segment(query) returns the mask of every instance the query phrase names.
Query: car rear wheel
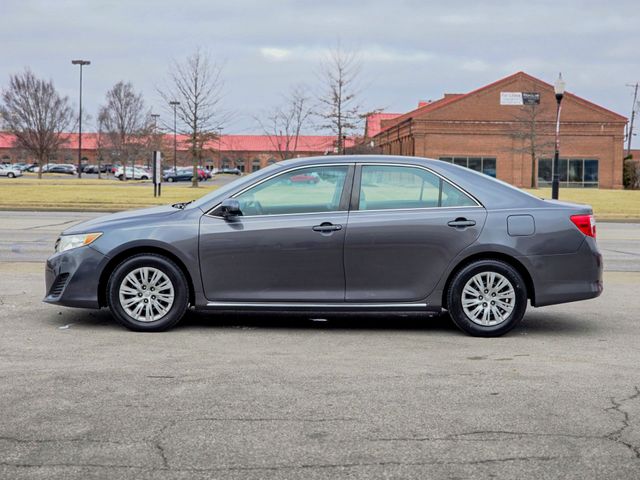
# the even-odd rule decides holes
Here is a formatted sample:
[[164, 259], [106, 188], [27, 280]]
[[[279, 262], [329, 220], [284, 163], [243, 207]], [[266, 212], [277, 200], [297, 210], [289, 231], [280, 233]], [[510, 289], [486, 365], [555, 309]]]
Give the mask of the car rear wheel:
[[119, 264], [110, 276], [107, 286], [107, 297], [110, 310], [118, 322], [129, 329], [137, 331], [161, 331], [175, 326], [183, 317], [188, 306], [188, 283], [181, 269], [171, 260], [163, 256], [155, 254], [140, 254], [131, 257]]
[[14, 178], [15, 176], [15, 174], [11, 172], [9, 172], [7, 176], [9, 177], [7, 178]]
[[174, 182], [174, 178], [172, 177], [168, 177], [167, 180], [167, 182], [171, 183]]
[[480, 260], [471, 263], [460, 270], [455, 274], [450, 284], [447, 294], [447, 306], [453, 322], [461, 329], [467, 333], [474, 336], [493, 337], [505, 334], [517, 325], [523, 317], [527, 306], [527, 292], [525, 283], [522, 277], [515, 268], [504, 262], [496, 260]]

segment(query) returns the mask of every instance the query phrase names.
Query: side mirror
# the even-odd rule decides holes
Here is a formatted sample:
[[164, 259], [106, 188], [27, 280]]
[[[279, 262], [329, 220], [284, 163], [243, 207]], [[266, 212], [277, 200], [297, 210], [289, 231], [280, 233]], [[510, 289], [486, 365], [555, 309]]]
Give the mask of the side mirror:
[[223, 200], [221, 204], [221, 213], [224, 218], [226, 218], [243, 215], [240, 209], [240, 204], [238, 200], [232, 198], [228, 198]]

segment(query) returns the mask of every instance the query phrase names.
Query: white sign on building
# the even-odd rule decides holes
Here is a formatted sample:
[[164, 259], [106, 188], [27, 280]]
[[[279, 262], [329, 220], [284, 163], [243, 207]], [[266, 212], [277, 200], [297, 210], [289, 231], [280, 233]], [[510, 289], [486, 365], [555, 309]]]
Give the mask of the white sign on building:
[[536, 92], [500, 92], [500, 105], [531, 105], [540, 103], [540, 94]]

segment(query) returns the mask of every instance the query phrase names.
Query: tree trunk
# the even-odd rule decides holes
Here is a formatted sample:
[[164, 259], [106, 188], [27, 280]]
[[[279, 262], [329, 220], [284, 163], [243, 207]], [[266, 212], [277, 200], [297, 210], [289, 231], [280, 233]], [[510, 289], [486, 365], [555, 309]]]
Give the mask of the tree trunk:
[[197, 188], [198, 186], [198, 156], [197, 156], [194, 151], [193, 159], [192, 184], [192, 188]]
[[41, 157], [37, 160], [38, 178], [38, 179], [42, 179], [42, 173], [43, 175], [42, 169], [44, 165]]
[[537, 179], [536, 164], [536, 160], [535, 153], [531, 152], [531, 166], [532, 170], [531, 175], [531, 188], [536, 190], [537, 186]]

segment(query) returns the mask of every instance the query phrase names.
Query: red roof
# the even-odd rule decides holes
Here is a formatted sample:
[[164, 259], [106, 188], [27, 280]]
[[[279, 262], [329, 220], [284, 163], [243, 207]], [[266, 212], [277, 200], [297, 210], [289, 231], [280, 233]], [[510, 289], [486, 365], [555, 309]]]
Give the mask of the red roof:
[[365, 127], [365, 137], [369, 138], [373, 137], [382, 131], [381, 122], [383, 120], [388, 120], [393, 119], [402, 115], [401, 113], [392, 113], [381, 112], [369, 114], [366, 118]]
[[[464, 94], [447, 94], [442, 98], [433, 102], [428, 103], [402, 115], [393, 118], [385, 124], [382, 124], [382, 130], [384, 130], [416, 116], [438, 109], [452, 103], [493, 87], [499, 84], [507, 82], [515, 77], [522, 76], [534, 81], [539, 82], [553, 89], [552, 85], [528, 74], [522, 71], [520, 71]], [[620, 120], [626, 122], [627, 118], [610, 110], [600, 106], [583, 98], [565, 91], [565, 96], [570, 97], [579, 102], [616, 117]]]
[[[274, 152], [287, 150], [286, 145], [286, 136], [271, 137], [266, 135], [223, 135], [220, 139], [212, 140], [205, 145], [205, 149], [216, 151]], [[324, 153], [333, 151], [336, 136], [322, 136], [300, 135], [295, 150], [292, 139], [288, 150], [309, 153]], [[82, 133], [82, 149], [92, 150], [96, 148], [98, 133]], [[0, 148], [12, 148], [14, 139], [12, 134], [0, 131]], [[78, 133], [67, 133], [64, 148], [78, 149]], [[177, 145], [179, 150], [187, 150], [189, 138], [187, 135], [177, 135]], [[173, 145], [173, 134], [165, 134], [163, 140], [166, 145]], [[354, 145], [354, 139], [348, 138], [345, 143], [346, 148]]]

